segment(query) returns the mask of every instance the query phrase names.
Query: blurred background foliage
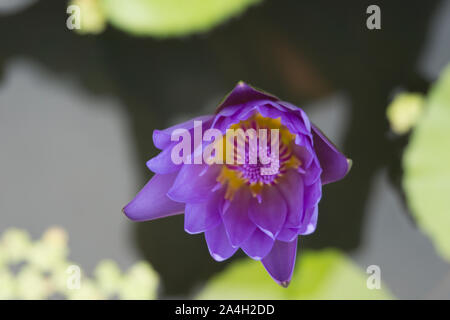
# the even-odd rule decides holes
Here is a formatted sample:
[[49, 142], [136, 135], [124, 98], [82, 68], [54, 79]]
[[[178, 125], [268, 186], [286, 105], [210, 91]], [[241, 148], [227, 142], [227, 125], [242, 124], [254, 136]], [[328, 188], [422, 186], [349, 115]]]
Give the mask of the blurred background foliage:
[[[92, 278], [87, 277], [78, 265], [68, 259], [68, 236], [62, 228], [52, 227], [47, 230], [39, 240], [33, 241], [25, 230], [10, 228], [0, 237], [0, 299], [156, 299], [159, 282], [159, 277], [147, 262], [138, 262], [123, 273], [113, 260], [102, 260], [94, 270]], [[212, 278], [197, 296], [197, 299], [392, 299], [393, 297], [383, 283], [380, 288], [369, 289], [367, 285], [368, 274], [362, 270], [337, 250], [327, 250], [302, 252], [295, 271], [291, 286], [286, 289], [279, 286], [272, 280], [259, 262], [249, 259], [242, 260], [231, 265], [226, 270]], [[74, 267], [80, 268], [80, 278], [75, 280], [76, 275]], [[73, 286], [79, 280], [79, 287]]]
[[112, 25], [122, 30], [138, 36], [170, 37], [181, 36], [198, 32], [205, 32], [232, 17], [242, 13], [248, 6], [256, 4], [262, 0], [142, 0], [72, 0], [70, 4], [79, 6], [81, 13], [81, 33], [98, 33], [103, 31], [106, 26], [106, 21]]
[[288, 288], [282, 288], [273, 281], [259, 262], [248, 259], [237, 262], [230, 266], [222, 273], [212, 278], [197, 298], [204, 299], [295, 299], [393, 299], [392, 295], [383, 283], [380, 288], [368, 289], [367, 284], [368, 274], [357, 266], [343, 254], [335, 250], [328, 249], [319, 251], [300, 251], [296, 267], [291, 284]]
[[[450, 134], [450, 64], [442, 73], [440, 79], [434, 84], [426, 98], [423, 112], [417, 112], [421, 98], [413, 98], [403, 102], [407, 107], [399, 118], [410, 122], [411, 117], [410, 112], [419, 113], [421, 116], [413, 116], [415, 124], [410, 141], [405, 151], [403, 162], [404, 171], [403, 186], [407, 196], [407, 200], [419, 228], [431, 238], [439, 254], [450, 262], [450, 148], [449, 144]], [[394, 103], [403, 97], [395, 99]]]
[[419, 120], [422, 115], [423, 108], [424, 104], [424, 96], [419, 93], [402, 93], [397, 95], [387, 109], [387, 116], [390, 122], [391, 128], [394, 133], [401, 135], [408, 133], [412, 128]]
[[[0, 241], [0, 298], [44, 299], [49, 298], [90, 299], [114, 298], [125, 299], [149, 299], [192, 295], [200, 299], [230, 298], [311, 299], [392, 299], [391, 283], [383, 283], [381, 291], [366, 288], [367, 272], [353, 262], [349, 253], [361, 246], [362, 230], [374, 178], [381, 169], [388, 168], [390, 182], [404, 199], [418, 228], [432, 240], [439, 253], [448, 261], [450, 257], [450, 181], [450, 68], [446, 70], [429, 91], [429, 84], [436, 79], [417, 71], [432, 15], [442, 2], [432, 1], [418, 3], [382, 2], [382, 30], [370, 32], [365, 29], [365, 10], [372, 1], [355, 1], [347, 6], [332, 1], [188, 0], [101, 0], [38, 1], [20, 0], [1, 3], [10, 16], [1, 17], [0, 30], [4, 47], [0, 55], [0, 72], [11, 58], [27, 56], [60, 76], [67, 75], [83, 89], [97, 95], [110, 94], [118, 98], [129, 118], [136, 154], [136, 167], [145, 170], [145, 161], [157, 152], [150, 144], [152, 131], [195, 114], [209, 112], [225, 93], [240, 79], [275, 93], [301, 106], [323, 99], [337, 92], [343, 92], [349, 103], [341, 147], [354, 161], [352, 172], [341, 184], [327, 186], [321, 205], [319, 228], [316, 234], [303, 238], [306, 249], [299, 252], [294, 278], [289, 289], [280, 288], [272, 281], [259, 262], [241, 258], [241, 254], [222, 265], [209, 258], [203, 238], [185, 235], [182, 229], [182, 217], [134, 225], [133, 243], [141, 255], [157, 269], [161, 279], [147, 262], [138, 262], [124, 273], [113, 260], [100, 261], [90, 277], [83, 274], [81, 290], [67, 290], [68, 249], [66, 232], [60, 228], [50, 228], [38, 241], [32, 241], [26, 230], [12, 229], [5, 231]], [[71, 5], [79, 6], [81, 13], [81, 29], [71, 33], [65, 28], [66, 8]], [[403, 91], [389, 105], [391, 93], [399, 88]], [[420, 264], [424, 273], [434, 261], [427, 261]], [[139, 171], [143, 183], [150, 175], [148, 171]], [[164, 294], [156, 295], [160, 282]], [[108, 211], [102, 219], [110, 218]], [[402, 285], [406, 293], [409, 285]]]
[[[52, 227], [47, 230], [39, 240], [33, 241], [25, 230], [11, 228], [4, 232], [0, 239], [0, 299], [113, 299], [155, 299], [159, 282], [159, 277], [150, 265], [146, 262], [139, 262], [129, 268], [128, 272], [122, 272], [114, 261], [108, 260], [101, 261], [94, 270], [94, 275], [91, 279], [83, 273], [78, 265], [68, 259], [69, 248], [67, 234], [62, 228]], [[76, 278], [79, 271], [80, 279]]]

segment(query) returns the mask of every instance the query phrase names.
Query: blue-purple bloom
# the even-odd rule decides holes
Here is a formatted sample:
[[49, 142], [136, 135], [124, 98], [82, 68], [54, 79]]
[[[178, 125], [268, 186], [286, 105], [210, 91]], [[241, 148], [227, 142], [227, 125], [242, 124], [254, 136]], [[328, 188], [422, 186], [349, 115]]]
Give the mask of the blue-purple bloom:
[[[183, 213], [185, 231], [191, 234], [204, 233], [211, 256], [218, 261], [226, 260], [240, 248], [250, 257], [261, 262], [275, 281], [285, 287], [290, 283], [296, 258], [298, 236], [311, 234], [316, 228], [318, 216], [318, 204], [322, 195], [322, 185], [342, 179], [349, 170], [349, 161], [309, 120], [303, 110], [274, 96], [255, 89], [241, 81], [219, 106], [215, 114], [199, 117], [164, 130], [155, 130], [153, 136], [154, 145], [161, 150], [160, 154], [148, 161], [147, 167], [156, 174], [124, 209], [124, 213], [131, 219], [137, 221], [150, 220]], [[172, 150], [176, 143], [170, 136], [175, 129], [184, 129], [193, 134], [195, 121], [202, 121], [202, 130], [217, 129], [224, 135], [229, 128], [279, 129], [279, 168], [271, 175], [262, 175], [259, 169], [265, 165], [260, 163], [250, 164], [247, 159], [243, 164], [175, 164], [171, 157]], [[198, 146], [192, 146], [193, 154]]]

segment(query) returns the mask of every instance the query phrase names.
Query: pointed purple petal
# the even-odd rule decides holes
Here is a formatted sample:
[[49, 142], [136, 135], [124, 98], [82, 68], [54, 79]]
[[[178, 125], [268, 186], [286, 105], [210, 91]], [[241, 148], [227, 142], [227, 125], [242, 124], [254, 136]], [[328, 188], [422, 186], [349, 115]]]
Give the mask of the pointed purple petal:
[[207, 201], [200, 203], [188, 203], [186, 204], [184, 225], [185, 231], [189, 233], [194, 234], [200, 233], [217, 226], [218, 224], [222, 222], [220, 211], [222, 207], [224, 199], [224, 190], [219, 190], [214, 193]]
[[248, 190], [243, 189], [237, 192], [227, 208], [226, 209], [222, 217], [225, 228], [230, 240], [231, 244], [236, 247], [249, 238], [256, 228], [255, 224], [249, 219], [248, 215], [248, 211], [251, 195]]
[[290, 242], [275, 241], [274, 245], [272, 249], [268, 255], [262, 260], [264, 266], [272, 278], [278, 283], [284, 287], [286, 287], [289, 285], [292, 275], [295, 263], [297, 247], [297, 239]]
[[269, 187], [263, 188], [261, 194], [261, 202], [260, 204], [256, 198], [252, 198], [250, 204], [249, 217], [261, 230], [274, 239], [275, 239], [278, 234], [281, 230], [285, 222], [287, 213], [287, 206], [285, 201], [278, 189], [270, 185]]
[[205, 165], [184, 164], [178, 173], [178, 175], [167, 194], [170, 199], [179, 202], [192, 203], [205, 202], [212, 194], [212, 190], [217, 183], [216, 179], [220, 172], [220, 166], [216, 165]]
[[146, 164], [149, 169], [155, 173], [164, 174], [171, 173], [177, 171], [181, 168], [181, 164], [175, 164], [172, 160], [171, 156], [172, 148], [171, 149], [170, 147], [165, 149], [161, 152], [155, 157], [149, 160]]
[[155, 174], [144, 187], [128, 205], [124, 207], [123, 211], [127, 217], [133, 220], [138, 221], [150, 220], [164, 217], [181, 213], [184, 211], [184, 204], [178, 203], [173, 201], [166, 196], [167, 191], [172, 185], [176, 177], [176, 173], [164, 175]]
[[256, 89], [241, 81], [235, 87], [228, 95], [224, 100], [219, 106], [216, 111], [216, 114], [227, 108], [227, 107], [239, 105], [252, 101], [261, 100], [265, 100], [278, 101], [279, 99], [272, 95]]
[[252, 235], [245, 241], [241, 245], [241, 249], [250, 257], [256, 260], [260, 260], [266, 256], [271, 250], [274, 243], [274, 240], [258, 229], [255, 229]]
[[205, 231], [205, 237], [209, 251], [212, 257], [217, 261], [222, 261], [227, 259], [233, 255], [237, 250], [237, 246], [236, 248], [232, 247], [229, 241], [223, 224], [220, 224], [214, 228]]
[[316, 126], [312, 125], [312, 129], [314, 141], [314, 148], [316, 152], [318, 158], [323, 171], [321, 177], [322, 184], [325, 184], [337, 181], [343, 178], [348, 172], [350, 168], [349, 161], [337, 148]]

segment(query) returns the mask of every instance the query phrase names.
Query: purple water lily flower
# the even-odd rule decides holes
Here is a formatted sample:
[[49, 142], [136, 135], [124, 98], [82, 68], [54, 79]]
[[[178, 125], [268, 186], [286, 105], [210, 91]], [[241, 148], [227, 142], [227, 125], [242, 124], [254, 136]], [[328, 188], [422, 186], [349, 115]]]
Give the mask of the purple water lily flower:
[[[155, 130], [153, 136], [154, 145], [163, 151], [149, 161], [146, 166], [156, 174], [124, 209], [124, 213], [131, 219], [137, 221], [150, 220], [184, 213], [184, 230], [191, 234], [204, 233], [211, 256], [218, 261], [228, 259], [240, 248], [250, 257], [261, 262], [274, 280], [286, 288], [291, 280], [296, 258], [298, 236], [312, 233], [316, 228], [318, 216], [318, 206], [322, 193], [322, 185], [342, 179], [349, 172], [350, 162], [309, 120], [303, 110], [274, 96], [255, 89], [241, 81], [219, 106], [215, 114], [199, 117], [164, 130]], [[172, 137], [173, 131], [182, 130], [193, 135], [199, 122], [202, 130], [215, 129], [225, 135], [228, 129], [275, 129], [279, 134], [278, 145], [278, 164], [275, 171], [263, 175], [261, 169], [269, 165], [260, 161], [250, 163], [247, 155], [239, 164], [217, 163], [177, 163], [173, 161], [172, 150], [177, 143]], [[192, 152], [183, 158], [193, 159], [199, 148], [198, 143], [192, 145]], [[212, 139], [209, 143], [204, 141], [200, 143], [201, 148], [218, 141]], [[272, 144], [269, 153], [274, 151]]]

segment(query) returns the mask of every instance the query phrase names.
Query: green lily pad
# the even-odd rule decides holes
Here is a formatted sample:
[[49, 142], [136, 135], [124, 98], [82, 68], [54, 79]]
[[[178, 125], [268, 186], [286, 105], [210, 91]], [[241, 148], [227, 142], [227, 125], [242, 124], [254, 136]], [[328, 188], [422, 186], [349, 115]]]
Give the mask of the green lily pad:
[[368, 289], [367, 280], [370, 275], [366, 273], [351, 261], [347, 257], [335, 250], [324, 250], [322, 251], [311, 251], [301, 252], [293, 278], [288, 288], [282, 288], [271, 279], [260, 262], [248, 259], [237, 262], [232, 265], [222, 273], [213, 278], [199, 295], [197, 299], [389, 299], [393, 298], [383, 283], [380, 289]]
[[233, 16], [240, 14], [249, 6], [259, 2], [262, 0], [150, 0], [101, 0], [105, 15], [111, 24], [118, 28], [136, 35], [145, 36], [147, 35], [159, 37], [179, 36], [197, 32], [206, 31]]
[[430, 91], [422, 117], [418, 122], [412, 134], [410, 142], [405, 152], [403, 160], [404, 174], [403, 185], [407, 196], [407, 200], [419, 227], [430, 237], [439, 253], [450, 262], [450, 66], [444, 70], [439, 80]]

